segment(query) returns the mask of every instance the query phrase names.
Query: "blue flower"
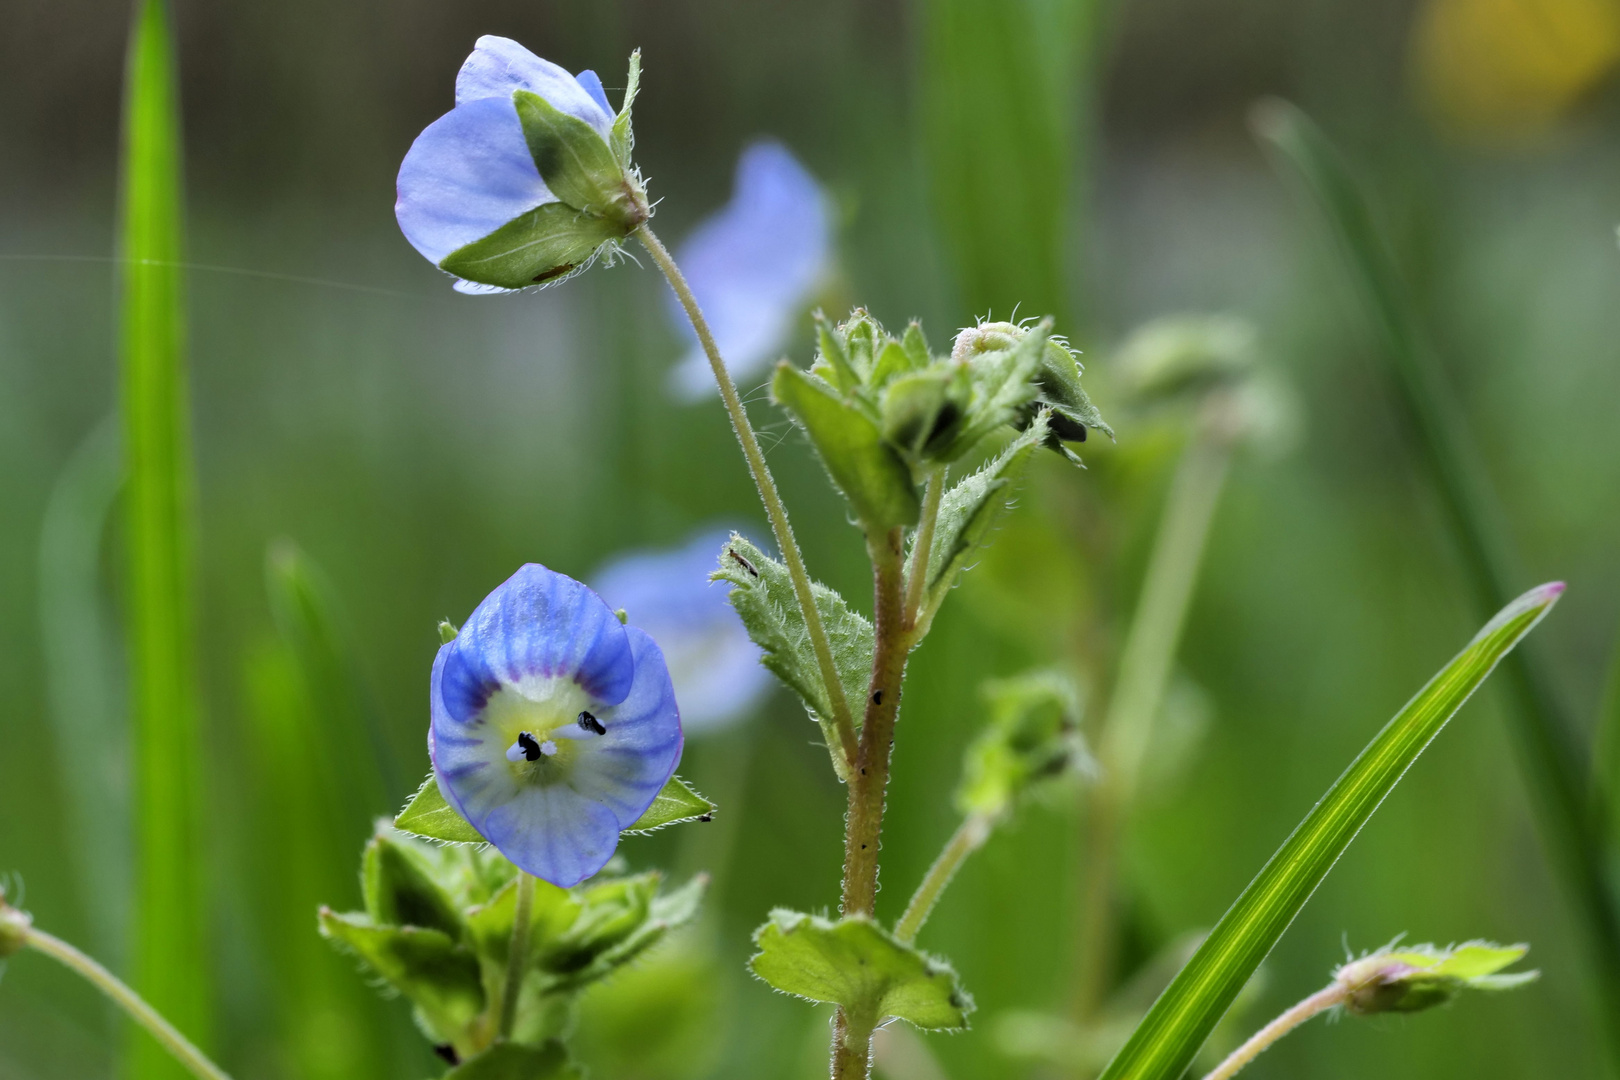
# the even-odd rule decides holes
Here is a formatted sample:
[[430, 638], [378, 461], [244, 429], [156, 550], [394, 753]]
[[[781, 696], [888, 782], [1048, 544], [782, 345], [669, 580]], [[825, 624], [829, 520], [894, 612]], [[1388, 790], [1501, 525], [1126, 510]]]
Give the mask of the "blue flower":
[[761, 651], [749, 638], [743, 624], [727, 600], [730, 584], [709, 581], [716, 557], [730, 536], [729, 530], [705, 531], [680, 548], [628, 554], [609, 563], [595, 575], [594, 586], [607, 602], [626, 611], [631, 624], [649, 633], [661, 645], [679, 698], [686, 730], [693, 733], [719, 729], [746, 717], [773, 685], [772, 675], [760, 663]]
[[[620, 160], [619, 146], [628, 154], [628, 111], [622, 140], [615, 137], [615, 114], [595, 73], [587, 70], [576, 76], [507, 38], [483, 35], [457, 76], [454, 109], [426, 127], [407, 152], [397, 178], [396, 218], [406, 238], [427, 260], [461, 277], [456, 288], [473, 293], [506, 292], [535, 283], [550, 283], [586, 265], [611, 239], [614, 223], [603, 220], [603, 207], [575, 207], [553, 192], [559, 178], [574, 182], [565, 192], [603, 179], [564, 171], [551, 175], [552, 185], [541, 174], [544, 139], [556, 131], [535, 128], [535, 111], [561, 114], [576, 136], [600, 142], [610, 183], [629, 182], [630, 162]], [[495, 240], [498, 232], [509, 241], [495, 254], [469, 246]], [[626, 111], [634, 91], [627, 90]]]
[[637, 821], [673, 774], [683, 747], [681, 720], [671, 680], [659, 647], [643, 630], [621, 625], [612, 609], [583, 584], [536, 564], [527, 564], [494, 591], [475, 610], [455, 638], [440, 649], [432, 670], [429, 748], [441, 793], [480, 833], [518, 867], [557, 886], [570, 887], [598, 872], [613, 854], [621, 831]]
[[[732, 201], [697, 227], [675, 254], [710, 325], [723, 358], [734, 378], [742, 379], [761, 370], [773, 358], [829, 268], [831, 245], [830, 210], [816, 181], [782, 144], [763, 140], [748, 147], [738, 160]], [[710, 368], [673, 293], [669, 297], [669, 314], [693, 347], [672, 374], [672, 384], [678, 394], [693, 400], [715, 389]]]

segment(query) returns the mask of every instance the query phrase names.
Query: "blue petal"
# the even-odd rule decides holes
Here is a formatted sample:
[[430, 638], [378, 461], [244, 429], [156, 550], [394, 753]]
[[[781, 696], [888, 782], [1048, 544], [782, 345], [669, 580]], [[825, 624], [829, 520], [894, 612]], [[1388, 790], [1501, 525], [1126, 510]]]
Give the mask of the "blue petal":
[[460, 105], [428, 126], [413, 143], [400, 168], [397, 184], [396, 218], [410, 244], [436, 265], [456, 250], [491, 233], [522, 214], [542, 204], [557, 201], [544, 184], [530, 154], [512, 101], [487, 99]]
[[480, 99], [497, 98], [510, 102], [513, 92], [520, 89], [535, 93], [559, 110], [590, 123], [605, 139], [609, 135], [614, 117], [604, 98], [600, 101], [567, 70], [534, 54], [511, 39], [486, 34], [478, 39], [475, 48], [458, 73], [456, 85], [457, 105]]
[[587, 69], [582, 71], [575, 76], [576, 80], [608, 114], [612, 115], [614, 111], [606, 95], [604, 87], [598, 75], [593, 70]]
[[526, 786], [515, 799], [496, 808], [484, 817], [479, 831], [521, 870], [566, 889], [598, 873], [615, 852], [621, 830], [614, 810], [568, 785]]
[[[697, 227], [677, 251], [677, 260], [689, 281], [733, 376], [741, 380], [761, 370], [776, 354], [827, 268], [831, 246], [829, 209], [815, 180], [782, 144], [766, 141], [748, 146], [738, 162], [733, 198], [725, 207]], [[677, 392], [692, 398], [714, 391], [712, 377], [702, 351], [694, 346], [672, 377]], [[696, 340], [671, 292], [669, 312], [688, 340]]]
[[621, 829], [629, 827], [644, 813], [673, 774], [685, 745], [680, 713], [672, 683], [660, 649], [651, 637], [635, 627], [626, 627], [635, 659], [635, 681], [623, 702], [599, 714], [606, 734], [582, 744], [570, 783], [578, 792], [612, 809]]
[[752, 641], [726, 598], [731, 585], [707, 580], [729, 536], [729, 530], [705, 531], [681, 548], [630, 554], [613, 561], [596, 574], [593, 585], [609, 604], [627, 610], [631, 625], [643, 629], [659, 643], [671, 674], [685, 730], [694, 734], [719, 729], [748, 716], [770, 690], [774, 678], [760, 662], [760, 650]]
[[472, 723], [491, 695], [503, 685], [512, 685], [529, 678], [571, 677], [594, 699], [604, 705], [620, 703], [631, 690], [634, 674], [629, 638], [613, 612], [597, 595], [581, 583], [536, 564], [527, 564], [489, 595], [474, 611], [455, 639], [447, 645], [442, 675], [442, 702], [452, 717], [463, 724]]

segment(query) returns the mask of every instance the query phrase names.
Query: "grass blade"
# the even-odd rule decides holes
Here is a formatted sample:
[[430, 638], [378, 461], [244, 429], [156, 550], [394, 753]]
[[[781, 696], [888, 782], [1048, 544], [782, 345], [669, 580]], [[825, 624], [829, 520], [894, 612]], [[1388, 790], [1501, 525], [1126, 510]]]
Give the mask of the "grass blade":
[[[192, 469], [184, 356], [184, 331], [180, 275], [182, 216], [180, 125], [173, 53], [165, 5], [159, 0], [141, 0], [134, 23], [127, 70], [122, 177], [122, 402], [127, 466], [128, 645], [130, 664], [136, 870], [132, 952], [134, 985], [146, 999], [189, 1037], [206, 1048], [212, 992], [205, 929], [200, 819], [201, 771], [193, 605]], [[127, 1074], [139, 1080], [182, 1076], [184, 1072], [152, 1039], [136, 1036]]]
[[121, 697], [121, 660], [115, 620], [103, 591], [102, 546], [122, 483], [121, 434], [115, 417], [108, 417], [84, 439], [56, 480], [46, 507], [38, 548], [40, 639], [47, 680], [49, 707], [66, 801], [69, 847], [77, 867], [82, 901], [91, 921], [93, 951], [112, 967], [122, 967], [130, 881], [127, 730]]
[[1106, 1080], [1178, 1080], [1230, 1004], [1352, 840], [1403, 774], [1498, 663], [1543, 617], [1563, 590], [1561, 582], [1532, 589], [1505, 607], [1372, 740], [1256, 876], [1160, 998], [1100, 1079]]
[[[1433, 351], [1424, 335], [1369, 206], [1332, 145], [1307, 116], [1289, 104], [1273, 100], [1256, 109], [1253, 126], [1324, 212], [1375, 329], [1443, 502], [1480, 614], [1498, 609], [1513, 595], [1513, 582], [1523, 580], [1489, 482]], [[1603, 841], [1588, 803], [1588, 774], [1573, 743], [1572, 728], [1559, 709], [1545, 668], [1529, 650], [1514, 655], [1504, 667], [1504, 681], [1514, 703], [1509, 715], [1520, 758], [1540, 816], [1543, 839], [1575, 905], [1591, 955], [1610, 1051], [1620, 1062], [1620, 909], [1605, 871]]]
[[936, 218], [952, 253], [956, 280], [966, 310], [1008, 318], [1020, 302], [1025, 312], [1063, 316], [1071, 304], [1068, 257], [1073, 245], [1070, 212], [1082, 124], [1079, 116], [1096, 15], [1096, 0], [1058, 0], [1043, 5], [992, 0], [927, 0], [921, 7], [923, 129]]

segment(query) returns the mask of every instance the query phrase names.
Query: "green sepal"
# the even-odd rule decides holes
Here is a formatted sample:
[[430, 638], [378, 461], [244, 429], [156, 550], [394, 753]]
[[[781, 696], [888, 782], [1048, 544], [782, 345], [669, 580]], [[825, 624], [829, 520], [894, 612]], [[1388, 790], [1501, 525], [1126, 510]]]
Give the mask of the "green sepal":
[[548, 189], [563, 203], [605, 221], [621, 238], [647, 219], [647, 211], [636, 186], [610, 146], [590, 123], [561, 111], [537, 94], [522, 89], [513, 92], [513, 100], [531, 155]]
[[1048, 338], [1043, 348], [1040, 366], [1035, 377], [1040, 392], [1036, 405], [1047, 405], [1051, 410], [1052, 438], [1068, 441], [1085, 441], [1087, 429], [1100, 430], [1113, 439], [1115, 434], [1090, 399], [1081, 382], [1082, 369], [1076, 352], [1060, 339]]
[[1405, 948], [1387, 947], [1341, 966], [1334, 977], [1348, 992], [1344, 1007], [1360, 1016], [1384, 1012], [1414, 1012], [1450, 1002], [1459, 993], [1467, 989], [1498, 991], [1521, 986], [1539, 979], [1539, 971], [1500, 974], [1501, 970], [1522, 959], [1528, 953], [1528, 945], [1503, 946], [1479, 940], [1441, 949], [1428, 944]]
[[444, 799], [434, 774], [430, 773], [416, 793], [394, 821], [394, 827], [404, 832], [431, 839], [455, 843], [485, 843], [484, 837]]
[[956, 808], [965, 815], [982, 815], [994, 820], [1003, 818], [1040, 786], [1062, 777], [1093, 772], [1095, 766], [1080, 732], [1080, 695], [1072, 679], [1056, 671], [1034, 671], [1011, 678], [987, 681], [980, 689], [989, 715], [984, 730], [965, 752], [962, 780], [955, 794]]
[[610, 137], [611, 149], [621, 168], [628, 174], [632, 169], [634, 142], [631, 114], [634, 101], [638, 93], [641, 69], [641, 52], [639, 48], [632, 52], [629, 61], [626, 84], [620, 110], [613, 123]]
[[[882, 404], [882, 434], [885, 440], [918, 463], [945, 460], [942, 455], [951, 448], [966, 419], [966, 410], [971, 390], [964, 368], [942, 365], [894, 378], [885, 389]], [[882, 355], [904, 354], [898, 345], [891, 344]]]
[[[831, 701], [786, 565], [767, 556], [740, 534], [734, 533], [719, 554], [719, 566], [710, 579], [731, 582], [730, 599], [752, 641], [762, 649], [761, 662], [798, 695], [813, 719], [820, 725], [835, 769], [842, 780], [847, 780], [847, 767], [833, 720]], [[862, 701], [870, 676], [875, 639], [872, 624], [850, 608], [841, 596], [820, 583], [811, 583], [812, 596], [827, 635], [834, 662], [847, 701]]]
[[[997, 428], [1018, 422], [1039, 393], [1035, 380], [1053, 325], [1049, 317], [1030, 329], [1017, 328], [1014, 342], [1005, 346], [970, 350], [966, 357], [973, 388], [970, 415], [946, 461], [964, 454]], [[1000, 342], [1001, 334], [986, 337], [986, 342]]]
[[582, 1080], [585, 1074], [570, 1060], [566, 1049], [560, 1041], [549, 1040], [538, 1047], [514, 1042], [499, 1042], [447, 1071], [441, 1080]]
[[437, 625], [437, 631], [441, 644], [447, 644], [454, 640], [459, 634], [459, 629], [450, 619], [441, 619]]
[[811, 368], [812, 373], [824, 379], [846, 395], [857, 395], [863, 387], [864, 381], [860, 373], [853, 368], [845, 344], [844, 328], [832, 324], [819, 310], [816, 314], [818, 354]]
[[657, 795], [647, 811], [623, 832], [627, 834], [646, 834], [671, 825], [693, 821], [707, 821], [717, 808], [680, 777], [674, 775]]
[[868, 383], [874, 390], [881, 390], [898, 377], [914, 370], [928, 366], [926, 361], [920, 365], [914, 363], [913, 356], [897, 341], [889, 339], [882, 345], [877, 354]]
[[455, 940], [464, 940], [466, 924], [456, 903], [440, 884], [432, 856], [407, 839], [396, 839], [386, 833], [378, 833], [368, 842], [362, 858], [362, 885], [365, 908], [372, 922], [380, 926], [409, 926], [441, 930]]
[[449, 254], [438, 266], [468, 281], [510, 289], [557, 283], [585, 269], [604, 247], [623, 237], [625, 231], [600, 218], [556, 202], [542, 205], [515, 218], [492, 233]]
[[901, 346], [908, 358], [913, 369], [919, 369], [929, 366], [932, 362], [932, 357], [927, 340], [919, 322], [913, 320], [909, 324], [900, 341]]
[[478, 964], [471, 950], [438, 930], [410, 927], [379, 927], [361, 914], [338, 914], [322, 907], [319, 916], [320, 932], [337, 946], [356, 957], [364, 966], [415, 1004], [419, 1021], [430, 1036], [442, 1043], [454, 1043], [485, 1008], [486, 1001]]
[[[930, 552], [923, 602], [918, 617], [919, 634], [925, 634], [936, 611], [975, 551], [982, 545], [1009, 502], [1017, 482], [1034, 453], [1050, 437], [1044, 410], [986, 466], [957, 483], [943, 495]], [[913, 554], [908, 556], [905, 572], [909, 579]]]
[[893, 448], [885, 443], [875, 419], [840, 396], [834, 386], [785, 362], [779, 364], [772, 382], [772, 397], [789, 411], [807, 434], [830, 477], [847, 499], [865, 530], [880, 535], [895, 527], [916, 524], [920, 515], [920, 500], [908, 466]]
[[869, 1026], [893, 1015], [923, 1029], [964, 1029], [974, 1005], [949, 965], [897, 940], [893, 935], [866, 917], [846, 917], [836, 922], [817, 916], [777, 908], [753, 937], [759, 951], [749, 961], [754, 974], [779, 991], [816, 1002], [838, 1004]]

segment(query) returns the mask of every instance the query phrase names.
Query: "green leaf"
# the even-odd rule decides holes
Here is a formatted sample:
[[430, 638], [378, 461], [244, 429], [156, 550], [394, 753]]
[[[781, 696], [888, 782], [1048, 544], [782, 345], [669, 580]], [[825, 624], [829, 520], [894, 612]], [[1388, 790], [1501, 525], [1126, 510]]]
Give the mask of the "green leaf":
[[932, 362], [932, 357], [927, 340], [919, 322], [914, 320], [907, 326], [900, 343], [909, 360], [911, 368], [919, 369], [929, 366]]
[[[124, 590], [130, 701], [132, 841], [141, 856], [136, 865], [130, 956], [131, 982], [150, 1004], [193, 1039], [208, 1044], [213, 1008], [206, 869], [196, 853], [205, 828], [198, 794], [204, 790], [195, 631], [194, 476], [185, 355], [182, 123], [177, 88], [177, 67], [165, 2], [144, 0], [137, 5], [126, 72], [121, 173], [121, 411], [128, 474], [124, 497], [126, 561]], [[181, 1071], [152, 1039], [132, 1039], [126, 1073], [140, 1080], [180, 1076]]]
[[452, 1043], [485, 1008], [485, 996], [477, 962], [472, 952], [441, 931], [414, 927], [377, 927], [361, 914], [338, 914], [324, 908], [320, 912], [321, 933], [414, 1003], [420, 1019], [439, 1042]]
[[533, 92], [519, 89], [513, 92], [513, 101], [531, 153], [546, 187], [566, 205], [586, 212], [618, 227], [618, 235], [625, 235], [646, 217], [635, 218], [625, 169], [598, 131], [584, 120], [561, 111]]
[[466, 924], [455, 902], [440, 885], [435, 872], [439, 868], [410, 841], [397, 840], [384, 833], [375, 836], [367, 843], [362, 860], [362, 887], [367, 914], [374, 924], [385, 926], [412, 926], [441, 930], [458, 941], [465, 935]]
[[680, 777], [674, 776], [660, 791], [646, 812], [624, 832], [632, 834], [646, 834], [671, 825], [692, 821], [707, 821], [717, 808]]
[[[768, 557], [741, 535], [734, 532], [719, 557], [719, 567], [711, 578], [732, 583], [729, 599], [751, 638], [763, 651], [762, 662], [797, 694], [821, 728], [837, 774], [845, 779], [847, 766], [841, 752], [829, 697], [786, 565]], [[812, 583], [812, 594], [826, 632], [847, 701], [863, 701], [870, 675], [874, 646], [873, 625], [851, 609], [839, 595], [820, 583]]]
[[631, 114], [634, 102], [639, 90], [641, 67], [641, 53], [639, 47], [630, 55], [626, 84], [620, 110], [612, 126], [610, 141], [614, 155], [622, 169], [627, 173], [633, 168], [634, 139]]
[[[984, 543], [1014, 493], [1017, 482], [1034, 453], [1048, 438], [1048, 426], [1043, 412], [988, 465], [955, 484], [942, 498], [934, 539], [930, 549], [924, 599], [918, 621], [919, 631], [925, 634], [935, 614], [967, 562]], [[910, 577], [912, 556], [908, 555], [905, 574]]]
[[1529, 952], [1526, 945], [1502, 946], [1480, 940], [1442, 949], [1429, 944], [1405, 948], [1387, 947], [1341, 966], [1333, 977], [1349, 992], [1345, 1004], [1348, 1010], [1361, 1016], [1384, 1012], [1414, 1012], [1450, 1002], [1458, 993], [1468, 989], [1500, 991], [1522, 986], [1539, 979], [1539, 971], [1500, 974], [1502, 969], [1522, 959]]
[[488, 235], [451, 253], [439, 264], [442, 269], [470, 281], [517, 290], [536, 284], [554, 284], [585, 269], [603, 247], [622, 237], [624, 231], [602, 219], [560, 203], [547, 203], [523, 214]]
[[845, 327], [835, 325], [818, 311], [816, 315], [818, 354], [812, 366], [812, 373], [826, 380], [846, 395], [856, 396], [864, 385], [863, 376], [853, 368], [845, 345], [846, 339]]
[[920, 515], [920, 500], [908, 466], [883, 439], [877, 423], [823, 380], [784, 362], [778, 365], [772, 384], [773, 399], [786, 408], [805, 431], [832, 480], [849, 501], [859, 521], [870, 533], [881, 534], [896, 526], [916, 524]]
[[1508, 605], [1388, 723], [1353, 762], [1245, 890], [1142, 1022], [1100, 1080], [1177, 1080], [1230, 1004], [1365, 822], [1413, 762], [1514, 645], [1540, 621], [1563, 590], [1561, 583], [1534, 588]]
[[500, 1042], [446, 1072], [441, 1080], [583, 1080], [584, 1073], [570, 1061], [565, 1047], [559, 1041], [551, 1040], [536, 1048], [513, 1042]]
[[868, 1025], [891, 1015], [925, 1029], [964, 1029], [973, 1006], [972, 999], [960, 986], [954, 971], [946, 964], [904, 944], [869, 919], [855, 916], [834, 922], [824, 918], [777, 908], [753, 938], [759, 950], [750, 960], [750, 969], [762, 980], [782, 992], [813, 1001], [839, 1005]]
[[[1255, 110], [1254, 128], [1323, 211], [1380, 343], [1380, 350], [1420, 437], [1419, 444], [1448, 516], [1478, 612], [1490, 612], [1506, 603], [1523, 577], [1484, 462], [1490, 459], [1475, 446], [1454, 391], [1447, 384], [1441, 359], [1429, 341], [1368, 202], [1333, 145], [1302, 111], [1282, 101], [1268, 101]], [[1521, 762], [1544, 827], [1539, 831], [1549, 848], [1549, 861], [1563, 877], [1584, 932], [1585, 950], [1596, 972], [1606, 1028], [1620, 1031], [1620, 904], [1587, 796], [1587, 772], [1567, 733], [1574, 729], [1551, 690], [1555, 679], [1532, 650], [1511, 657], [1504, 672], [1505, 687], [1515, 701], [1507, 716], [1516, 729]], [[1611, 1059], [1620, 1066], [1620, 1040], [1610, 1040]]]
[[484, 837], [447, 802], [439, 788], [435, 775], [430, 773], [416, 793], [394, 821], [394, 827], [404, 832], [432, 839], [456, 843], [485, 843]]

